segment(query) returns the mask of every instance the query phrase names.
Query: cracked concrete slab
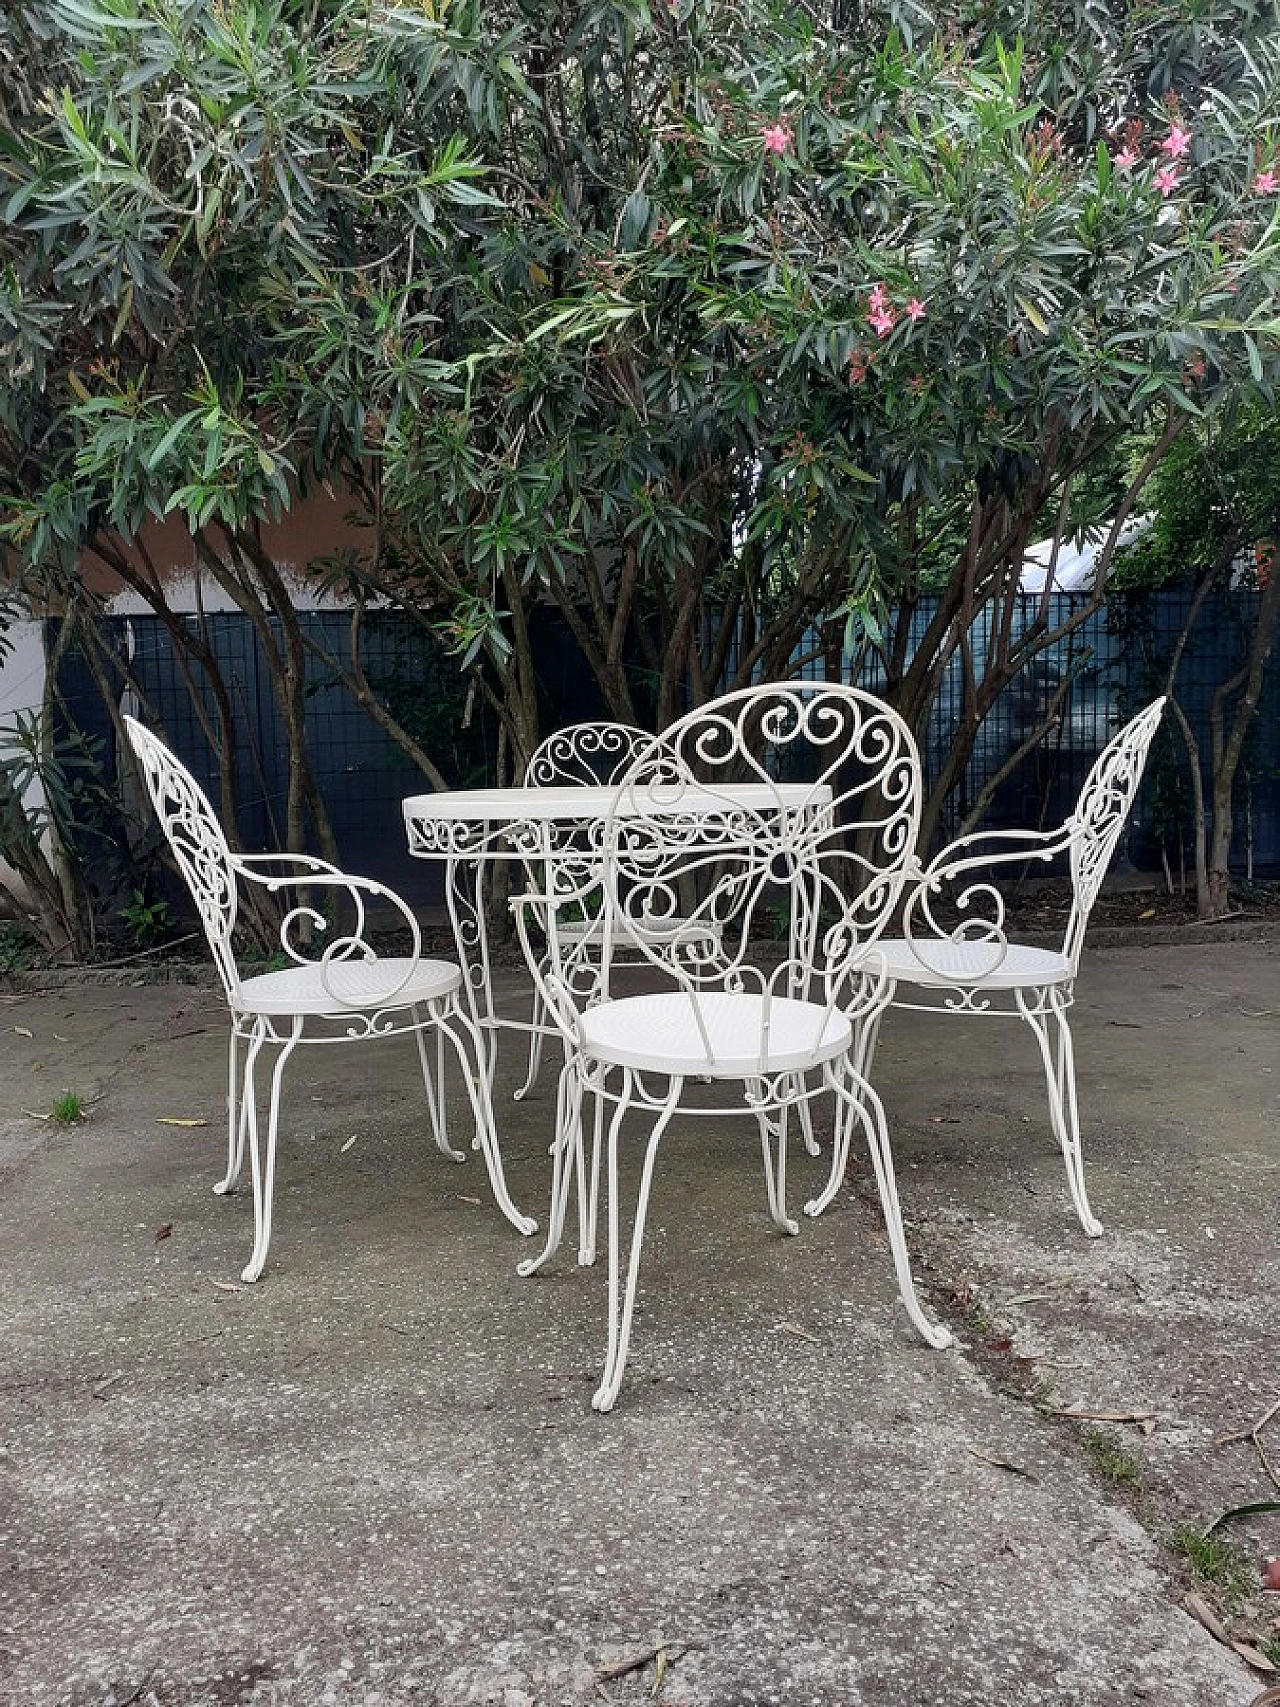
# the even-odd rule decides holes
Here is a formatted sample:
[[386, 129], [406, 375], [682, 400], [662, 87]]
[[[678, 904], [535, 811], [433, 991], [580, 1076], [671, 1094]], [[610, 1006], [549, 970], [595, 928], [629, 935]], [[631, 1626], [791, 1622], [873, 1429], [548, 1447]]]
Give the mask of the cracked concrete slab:
[[[632, 1358], [616, 1413], [591, 1413], [605, 1330], [603, 1267], [579, 1271], [568, 1244], [549, 1273], [522, 1282], [514, 1265], [526, 1248], [493, 1208], [478, 1159], [456, 1169], [430, 1145], [410, 1043], [311, 1052], [291, 1077], [272, 1254], [260, 1284], [237, 1287], [252, 1232], [248, 1198], [212, 1196], [222, 1157], [225, 1018], [211, 988], [177, 986], [66, 988], [0, 1006], [0, 1701], [15, 1707], [332, 1707], [570, 1707], [659, 1700], [673, 1707], [1110, 1704], [1247, 1707], [1265, 1681], [1192, 1619], [1165, 1534], [1180, 1512], [1205, 1519], [1260, 1488], [1250, 1446], [1213, 1446], [1280, 1393], [1273, 1329], [1280, 1163], [1280, 948], [1266, 942], [1107, 950], [1087, 957], [1077, 1013], [1088, 1176], [1104, 1239], [1079, 1233], [1047, 1126], [1032, 1042], [1013, 1024], [891, 1016], [875, 1075], [888, 1104], [918, 1269], [965, 1344], [931, 1353], [906, 1323], [863, 1159], [827, 1216], [785, 1241], [769, 1225], [754, 1126], [678, 1121], [660, 1159]], [[514, 1106], [520, 1051], [509, 1049], [498, 1076], [504, 1156], [516, 1201], [543, 1216], [552, 1090]], [[1041, 1406], [1154, 1413], [1154, 1433], [1116, 1427], [1142, 1465], [1142, 1501], [1092, 1474], [1080, 1434]], [[68, 1130], [34, 1119], [64, 1087], [91, 1099], [90, 1119]], [[1280, 1550], [1275, 1518], [1232, 1526], [1245, 1556]], [[793, 1196], [824, 1167], [794, 1156]]]

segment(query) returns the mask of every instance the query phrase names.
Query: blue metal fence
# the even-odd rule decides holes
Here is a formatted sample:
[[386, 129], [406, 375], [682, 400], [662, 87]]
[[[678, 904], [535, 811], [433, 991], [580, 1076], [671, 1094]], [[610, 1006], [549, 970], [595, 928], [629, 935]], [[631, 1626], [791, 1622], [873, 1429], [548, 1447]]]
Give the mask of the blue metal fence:
[[[1045, 652], [1001, 695], [981, 729], [962, 781], [947, 806], [942, 830], [951, 834], [966, 817], [983, 788], [1041, 721], [1063, 676], [1071, 677], [1061, 719], [997, 789], [983, 820], [990, 827], [1053, 825], [1069, 811], [1091, 762], [1119, 724], [1163, 687], [1168, 658], [1187, 615], [1186, 593], [1115, 597]], [[308, 660], [307, 717], [311, 756], [345, 863], [395, 884], [419, 902], [439, 895], [438, 873], [407, 857], [399, 807], [403, 797], [430, 785], [319, 659]], [[369, 618], [363, 656], [370, 683], [454, 785], [492, 780], [497, 727], [447, 656], [405, 618], [390, 613]], [[266, 848], [280, 843], [287, 784], [287, 751], [267, 667], [248, 619], [231, 614], [205, 617], [204, 630], [232, 695], [241, 755], [239, 816], [246, 844]], [[1280, 872], [1280, 660], [1273, 657], [1238, 779], [1238, 823], [1234, 864], [1262, 875]], [[215, 766], [166, 630], [152, 617], [107, 618], [107, 636], [125, 656], [176, 749], [212, 790]], [[1166, 720], [1151, 757], [1127, 849], [1136, 864], [1155, 869], [1165, 859], [1175, 870], [1188, 838], [1191, 810], [1185, 757], [1171, 719]], [[1219, 685], [1236, 670], [1252, 595], [1232, 593], [1203, 610], [1179, 672], [1179, 698], [1206, 751], [1210, 704]], [[565, 635], [550, 624], [539, 638], [547, 728], [601, 712], [593, 687]], [[947, 671], [921, 742], [926, 774], [938, 776], [962, 705], [957, 661]], [[63, 697], [79, 727], [111, 746], [112, 732], [86, 666], [71, 659], [62, 676]], [[332, 653], [342, 656], [349, 617], [325, 612], [302, 617]], [[1070, 612], [1073, 595], [1057, 595], [1048, 614], [1055, 628]], [[822, 676], [824, 659], [806, 664], [805, 674]], [[1031, 599], [1019, 620], [1031, 621], [1040, 601]], [[930, 613], [922, 607], [915, 619], [921, 633]]]

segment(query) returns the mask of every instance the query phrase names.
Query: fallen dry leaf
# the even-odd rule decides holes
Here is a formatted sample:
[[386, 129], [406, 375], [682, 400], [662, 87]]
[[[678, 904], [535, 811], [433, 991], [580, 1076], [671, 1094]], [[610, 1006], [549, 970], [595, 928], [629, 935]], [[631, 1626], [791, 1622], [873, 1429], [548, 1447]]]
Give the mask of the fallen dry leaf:
[[29, 1039], [33, 1039], [33, 1034], [31, 1030], [21, 1025], [15, 1025], [13, 1029], [15, 1033]]
[[242, 1285], [215, 1279], [210, 1282], [215, 1288], [225, 1292], [238, 1293], [247, 1289]]
[[156, 1229], [155, 1238], [157, 1242], [167, 1239], [172, 1236], [173, 1228], [171, 1223], [164, 1223]]
[[174, 1117], [157, 1117], [157, 1123], [180, 1128], [193, 1128], [206, 1127], [208, 1123], [207, 1119]]
[[345, 1154], [357, 1142], [357, 1135], [352, 1135], [349, 1139], [344, 1142], [340, 1150], [340, 1154]]
[[1040, 1479], [1035, 1473], [1020, 1465], [1001, 1456], [991, 1454], [969, 1445], [968, 1450], [972, 1456], [997, 1468], [1002, 1469], [1038, 1485]]
[[1044, 1414], [1070, 1419], [1135, 1424], [1158, 1423], [1158, 1414], [1150, 1411], [1120, 1411], [1080, 1408], [1061, 1408], [1050, 1406], [1040, 1406]]
[[1228, 1644], [1237, 1653], [1254, 1669], [1267, 1674], [1275, 1673], [1277, 1669], [1273, 1662], [1256, 1648], [1244, 1642], [1233, 1640]]
[[1269, 1591], [1280, 1592], [1280, 1559], [1272, 1559], [1265, 1565], [1263, 1573], [1263, 1587]]
[[1189, 1594], [1185, 1602], [1185, 1609], [1217, 1640], [1225, 1645], [1230, 1645], [1230, 1639], [1227, 1631], [1205, 1599], [1197, 1594]]

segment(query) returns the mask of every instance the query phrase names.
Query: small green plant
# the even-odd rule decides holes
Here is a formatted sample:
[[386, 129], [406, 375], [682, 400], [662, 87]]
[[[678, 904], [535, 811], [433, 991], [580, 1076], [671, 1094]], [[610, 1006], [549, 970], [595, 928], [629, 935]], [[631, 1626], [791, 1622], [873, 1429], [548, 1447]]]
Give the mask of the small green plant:
[[1280, 1633], [1258, 1644], [1262, 1653], [1267, 1657], [1276, 1668], [1280, 1671]]
[[1253, 1576], [1245, 1559], [1233, 1546], [1213, 1535], [1206, 1535], [1193, 1524], [1183, 1524], [1174, 1530], [1171, 1541], [1173, 1547], [1186, 1561], [1195, 1577], [1220, 1588], [1230, 1603], [1237, 1604], [1248, 1596], [1253, 1586]]
[[1100, 1478], [1116, 1487], [1138, 1491], [1142, 1485], [1142, 1468], [1139, 1461], [1113, 1433], [1102, 1430], [1088, 1432], [1084, 1441], [1086, 1455], [1093, 1470]]
[[172, 923], [171, 910], [167, 901], [161, 899], [149, 901], [142, 889], [134, 888], [129, 905], [120, 910], [120, 915], [138, 949], [147, 949], [159, 943], [170, 930]]
[[0, 927], [0, 974], [13, 973], [27, 970], [32, 966], [39, 951], [39, 944], [31, 935], [19, 926], [9, 925]]
[[57, 1097], [51, 1107], [49, 1117], [53, 1122], [65, 1126], [69, 1126], [79, 1123], [85, 1118], [86, 1110], [83, 1099], [75, 1091], [65, 1090]]

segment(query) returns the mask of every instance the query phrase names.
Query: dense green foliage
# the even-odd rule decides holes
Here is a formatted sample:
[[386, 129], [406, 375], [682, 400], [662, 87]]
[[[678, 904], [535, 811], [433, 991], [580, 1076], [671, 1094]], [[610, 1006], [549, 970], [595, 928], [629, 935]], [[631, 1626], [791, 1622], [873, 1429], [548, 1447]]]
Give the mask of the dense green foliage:
[[[1120, 497], [1120, 521], [1183, 426], [1245, 391], [1269, 397], [1277, 365], [1279, 59], [1272, 6], [1163, 0], [1127, 5], [769, 3], [425, 0], [399, 8], [354, 0], [15, 0], [0, 20], [0, 525], [15, 569], [72, 590], [85, 548], [118, 566], [146, 517], [182, 513], [202, 561], [255, 615], [287, 604], [256, 527], [323, 480], [346, 492], [369, 526], [369, 547], [339, 567], [358, 598], [377, 592], [423, 615], [478, 669], [518, 756], [538, 737], [538, 671], [526, 624], [537, 601], [557, 604], [613, 713], [649, 720], [758, 671], [785, 673], [815, 622], [825, 644], [879, 649], [888, 693], [922, 727], [949, 658], [964, 659], [966, 700], [946, 792], [998, 690], [1051, 638], [1046, 613], [1016, 632], [1009, 613], [1027, 540], [1077, 521], [1076, 487], [1126, 432], [1147, 431], [1154, 450]], [[940, 600], [924, 645], [908, 654], [905, 625], [926, 590]], [[282, 648], [278, 689], [296, 711], [298, 658]], [[290, 833], [301, 836], [308, 801], [300, 783]]]

